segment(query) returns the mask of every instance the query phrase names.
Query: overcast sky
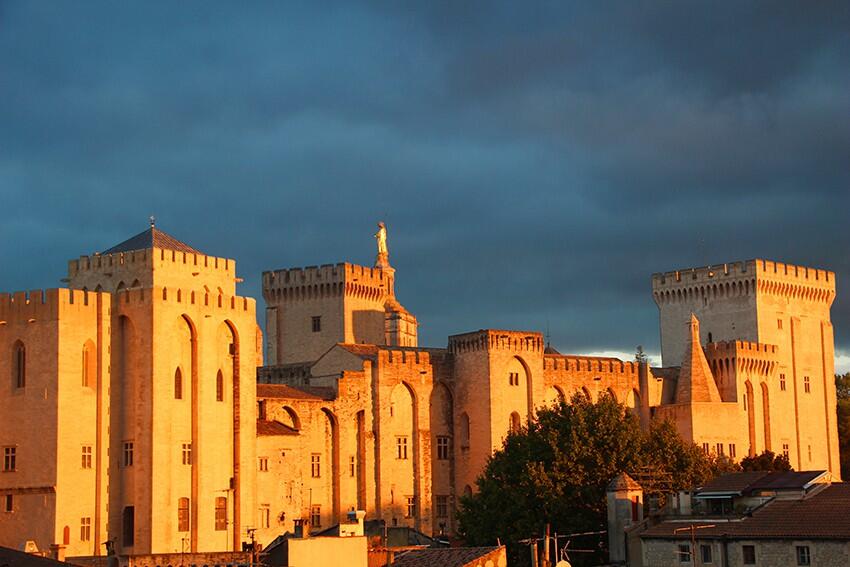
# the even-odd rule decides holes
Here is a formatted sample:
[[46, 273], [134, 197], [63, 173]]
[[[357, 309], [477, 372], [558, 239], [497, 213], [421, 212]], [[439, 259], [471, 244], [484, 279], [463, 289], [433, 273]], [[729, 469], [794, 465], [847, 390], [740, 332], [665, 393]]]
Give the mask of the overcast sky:
[[552, 344], [563, 352], [658, 350], [658, 316], [650, 292], [650, 273], [759, 257], [836, 270], [840, 289], [832, 311], [838, 349], [850, 356], [850, 7], [847, 2], [663, 2], [582, 3], [408, 2], [211, 3], [0, 2], [0, 290], [58, 286], [70, 258], [107, 248], [145, 229], [152, 213], [159, 227], [208, 254], [236, 258], [242, 294], [260, 297], [260, 273], [269, 269], [344, 261], [372, 264], [375, 222], [386, 219], [399, 299], [420, 318], [420, 344], [444, 347], [447, 335], [487, 327], [549, 330]]

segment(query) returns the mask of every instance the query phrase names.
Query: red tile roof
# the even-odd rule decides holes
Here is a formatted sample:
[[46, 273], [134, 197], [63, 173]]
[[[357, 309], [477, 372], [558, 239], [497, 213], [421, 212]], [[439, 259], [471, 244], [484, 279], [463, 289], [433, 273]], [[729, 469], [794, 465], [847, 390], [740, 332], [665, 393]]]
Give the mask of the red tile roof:
[[714, 527], [699, 530], [699, 538], [716, 538], [725, 535], [732, 538], [743, 539], [813, 539], [850, 540], [850, 483], [835, 483], [802, 500], [775, 500], [770, 502], [753, 512], [752, 516], [746, 516], [739, 520], [726, 522], [709, 519], [689, 522], [677, 521], [666, 521], [650, 528], [641, 534], [642, 538], [678, 539], [691, 537], [687, 531], [674, 534], [674, 529], [694, 525], [707, 525], [714, 524]]
[[338, 346], [359, 357], [373, 361], [377, 359], [379, 349], [376, 345], [358, 344], [338, 343]]
[[333, 400], [336, 397], [334, 389], [330, 387], [302, 386], [297, 387], [281, 384], [257, 384], [257, 398], [290, 399], [325, 401]]
[[457, 548], [430, 548], [410, 550], [396, 553], [392, 565], [394, 567], [464, 567], [477, 561], [492, 553], [499, 551], [501, 547], [459, 547]]
[[257, 435], [261, 436], [290, 435], [298, 435], [298, 430], [295, 429], [278, 421], [273, 421], [258, 419], [257, 422]]

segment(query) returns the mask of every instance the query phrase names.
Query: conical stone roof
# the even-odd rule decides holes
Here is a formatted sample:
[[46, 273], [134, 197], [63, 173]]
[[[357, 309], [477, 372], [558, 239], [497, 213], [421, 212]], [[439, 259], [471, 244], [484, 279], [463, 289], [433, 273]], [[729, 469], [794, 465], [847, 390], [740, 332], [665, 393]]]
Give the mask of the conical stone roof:
[[682, 363], [676, 388], [676, 403], [705, 402], [722, 402], [720, 394], [699, 340], [699, 322], [695, 315], [691, 313], [691, 318], [688, 324], [690, 336]]
[[150, 228], [102, 252], [101, 254], [110, 254], [126, 252], [137, 250], [157, 248], [183, 252], [201, 254], [201, 253], [190, 246], [182, 242], [152, 225]]

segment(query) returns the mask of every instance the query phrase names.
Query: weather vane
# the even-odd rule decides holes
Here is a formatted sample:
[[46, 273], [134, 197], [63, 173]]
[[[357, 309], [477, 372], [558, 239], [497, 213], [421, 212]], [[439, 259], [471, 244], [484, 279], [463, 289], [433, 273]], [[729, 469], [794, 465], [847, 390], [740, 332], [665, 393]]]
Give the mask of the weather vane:
[[155, 216], [151, 215], [149, 218], [150, 223], [150, 227], [153, 228], [155, 227]]

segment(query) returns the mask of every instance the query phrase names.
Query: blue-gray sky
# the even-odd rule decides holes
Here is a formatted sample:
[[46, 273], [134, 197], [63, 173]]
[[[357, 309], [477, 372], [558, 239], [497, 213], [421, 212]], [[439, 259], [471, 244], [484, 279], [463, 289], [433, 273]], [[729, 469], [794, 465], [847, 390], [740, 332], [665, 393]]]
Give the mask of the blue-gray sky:
[[850, 4], [843, 2], [627, 2], [603, 3], [393, 2], [218, 3], [0, 2], [0, 290], [57, 286], [70, 258], [104, 249], [144, 229], [152, 213], [158, 226], [206, 253], [236, 258], [245, 295], [259, 296], [259, 275], [266, 269], [342, 261], [373, 262], [375, 221], [387, 220], [400, 300], [420, 318], [422, 343], [442, 347], [448, 334], [486, 327], [550, 330], [553, 345], [565, 352], [633, 351], [636, 344], [658, 351], [658, 322], [648, 283], [651, 272], [760, 257], [836, 270], [840, 294], [833, 308], [837, 347], [850, 355]]

